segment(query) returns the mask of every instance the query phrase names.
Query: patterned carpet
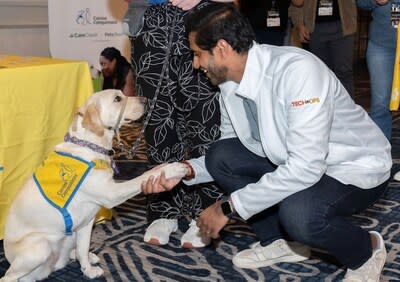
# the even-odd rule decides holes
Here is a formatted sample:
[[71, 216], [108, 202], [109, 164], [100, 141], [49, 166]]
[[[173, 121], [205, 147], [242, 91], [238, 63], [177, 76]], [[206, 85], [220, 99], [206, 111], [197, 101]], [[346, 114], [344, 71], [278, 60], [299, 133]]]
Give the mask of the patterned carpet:
[[[65, 268], [52, 274], [46, 281], [186, 281], [319, 281], [342, 281], [345, 270], [326, 254], [318, 250], [313, 250], [312, 256], [309, 260], [299, 263], [280, 263], [274, 266], [255, 270], [245, 270], [234, 267], [231, 261], [232, 256], [257, 240], [245, 222], [235, 217], [224, 230], [219, 241], [215, 241], [212, 245], [202, 249], [188, 250], [180, 248], [180, 239], [183, 233], [187, 228], [187, 222], [180, 222], [180, 229], [173, 234], [168, 245], [161, 247], [152, 246], [143, 243], [143, 237], [147, 224], [145, 218], [145, 197], [138, 196], [114, 209], [114, 217], [112, 221], [94, 227], [92, 238], [91, 250], [101, 258], [100, 264], [105, 272], [105, 276], [98, 279], [91, 280], [84, 277], [77, 262], [72, 262]], [[383, 236], [388, 254], [381, 281], [400, 281], [400, 182], [391, 181], [389, 188], [382, 198], [372, 207], [363, 213], [354, 215], [351, 219], [368, 230], [378, 230]], [[134, 161], [124, 159], [123, 154], [117, 150], [120, 155], [118, 165], [120, 173], [117, 178], [121, 180], [127, 178], [127, 174], [139, 174], [145, 170], [146, 164], [143, 141], [139, 151]], [[393, 173], [400, 171], [400, 118], [394, 115], [393, 150]], [[137, 138], [132, 132], [137, 132], [136, 128], [123, 128], [122, 134], [127, 145]], [[5, 259], [2, 244], [0, 244], [0, 278], [4, 274], [9, 265]]]
[[[326, 254], [318, 250], [313, 250], [311, 259], [301, 263], [283, 263], [257, 270], [245, 270], [234, 267], [231, 262], [232, 256], [256, 240], [248, 226], [238, 218], [234, 218], [221, 235], [221, 240], [215, 241], [212, 245], [202, 249], [194, 250], [188, 250], [180, 248], [180, 238], [187, 227], [187, 222], [180, 222], [180, 230], [172, 235], [170, 242], [167, 246], [161, 247], [151, 246], [143, 243], [143, 237], [147, 224], [145, 220], [145, 197], [138, 196], [114, 209], [114, 219], [106, 224], [94, 226], [91, 248], [101, 259], [101, 265], [105, 271], [105, 276], [98, 279], [91, 280], [84, 277], [77, 262], [72, 262], [65, 268], [52, 274], [46, 281], [224, 281], [341, 281], [345, 270]], [[378, 202], [364, 213], [355, 215], [351, 218], [366, 229], [378, 230], [383, 235], [388, 253], [387, 259], [381, 281], [400, 281], [400, 182], [392, 181], [388, 190]], [[146, 167], [143, 143], [137, 158], [133, 162], [124, 160], [119, 163], [122, 180], [127, 172], [140, 174]], [[394, 162], [393, 173], [400, 170], [400, 118], [395, 118], [394, 137], [392, 141]], [[5, 259], [2, 245], [0, 245], [0, 277], [4, 274], [9, 265]], [[132, 128], [125, 128], [123, 135], [133, 131]]]

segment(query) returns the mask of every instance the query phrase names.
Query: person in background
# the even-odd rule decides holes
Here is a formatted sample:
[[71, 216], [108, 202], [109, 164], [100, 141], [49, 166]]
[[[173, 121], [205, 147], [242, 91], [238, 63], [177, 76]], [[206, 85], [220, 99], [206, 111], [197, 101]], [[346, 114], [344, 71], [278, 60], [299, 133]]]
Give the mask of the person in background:
[[[215, 180], [227, 196], [204, 210], [196, 221], [201, 233], [215, 238], [233, 215], [237, 215], [250, 223], [259, 241], [233, 256], [233, 263], [238, 267], [251, 269], [268, 266], [281, 262], [295, 262], [307, 259], [310, 254], [309, 246], [327, 251], [347, 268], [344, 281], [378, 281], [386, 259], [386, 251], [382, 236], [377, 231], [367, 231], [349, 221], [347, 217], [367, 208], [376, 202], [386, 189], [392, 164], [390, 144], [381, 131], [360, 106], [356, 105], [346, 90], [333, 73], [322, 61], [308, 52], [299, 48], [264, 45], [255, 42], [252, 29], [246, 18], [231, 5], [215, 3], [193, 13], [187, 21], [186, 28], [193, 53], [193, 66], [203, 72], [215, 86], [219, 84], [221, 113], [221, 138], [211, 146], [204, 157], [188, 160], [186, 164], [189, 172], [183, 181], [188, 185]], [[154, 193], [172, 189], [181, 179], [167, 179], [162, 175], [142, 183], [142, 189], [145, 194]]]
[[100, 54], [99, 60], [103, 77], [103, 82], [102, 89], [118, 89], [122, 91], [125, 96], [135, 96], [134, 78], [131, 64], [128, 62], [124, 56], [122, 56], [120, 51], [114, 47], [106, 47]]
[[[149, 122], [145, 129], [144, 136], [147, 147], [147, 155], [150, 166], [166, 162], [181, 161], [187, 158], [195, 158], [204, 155], [208, 148], [220, 135], [219, 129], [220, 117], [218, 102], [217, 88], [212, 86], [208, 80], [192, 67], [191, 60], [192, 58], [184, 28], [184, 17], [191, 11], [207, 5], [209, 1], [191, 0], [179, 0], [165, 1], [153, 0], [145, 11], [142, 19], [136, 19], [131, 30], [135, 30], [135, 34], [132, 39], [133, 52], [132, 57], [136, 80], [138, 95], [147, 97], [150, 101]], [[178, 220], [187, 219], [189, 226], [181, 238], [181, 246], [187, 248], [197, 248], [207, 246], [211, 241], [209, 237], [199, 233], [195, 220], [201, 211], [221, 197], [222, 193], [214, 183], [203, 184], [199, 187], [188, 187], [182, 183], [176, 190], [148, 197], [147, 210], [147, 218], [150, 223], [144, 235], [144, 241], [149, 244], [164, 245], [168, 243], [171, 233], [176, 232], [178, 228]], [[134, 1], [129, 5], [136, 5]]]
[[288, 23], [288, 9], [290, 4], [290, 0], [253, 0], [251, 1], [241, 1], [240, 8], [243, 14], [247, 16], [255, 32], [257, 42], [265, 44], [269, 44], [281, 46], [284, 45], [284, 37], [285, 39]]
[[303, 5], [304, 0], [293, 0], [290, 2], [296, 6], [299, 6]]
[[389, 141], [391, 140], [392, 130], [392, 116], [389, 107], [392, 87], [393, 73], [396, 51], [396, 31], [397, 25], [393, 19], [397, 16], [396, 9], [400, 9], [400, 1], [393, 0], [357, 0], [357, 5], [362, 9], [372, 11], [372, 19], [369, 28], [368, 43], [366, 56], [368, 69], [370, 78], [371, 93], [370, 112], [370, 116], [381, 129]]
[[299, 41], [303, 43], [308, 43], [309, 49], [312, 53], [319, 57], [336, 75], [349, 93], [354, 99], [353, 64], [354, 36], [357, 30], [357, 9], [355, 0], [295, 0], [288, 10], [294, 26], [298, 30]]

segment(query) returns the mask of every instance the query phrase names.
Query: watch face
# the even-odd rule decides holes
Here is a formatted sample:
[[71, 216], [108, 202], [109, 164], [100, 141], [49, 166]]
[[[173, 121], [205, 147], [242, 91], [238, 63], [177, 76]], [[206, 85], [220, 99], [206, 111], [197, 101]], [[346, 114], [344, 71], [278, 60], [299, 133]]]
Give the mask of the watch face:
[[223, 203], [222, 201], [221, 207], [223, 214], [229, 217], [231, 216], [232, 212], [231, 207], [228, 201], [224, 201]]

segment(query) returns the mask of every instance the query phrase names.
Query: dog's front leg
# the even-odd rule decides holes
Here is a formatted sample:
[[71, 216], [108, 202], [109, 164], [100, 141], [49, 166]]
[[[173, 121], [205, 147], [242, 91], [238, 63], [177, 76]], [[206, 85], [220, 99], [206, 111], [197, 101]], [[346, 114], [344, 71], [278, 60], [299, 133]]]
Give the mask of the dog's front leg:
[[[178, 162], [173, 162], [175, 163], [170, 163], [157, 169], [153, 169], [148, 171], [141, 175], [128, 181], [117, 183], [114, 182], [104, 186], [108, 188], [103, 195], [101, 204], [107, 208], [112, 208], [124, 202], [130, 198], [135, 196], [142, 192], [141, 187], [142, 182], [147, 181], [151, 176], [156, 177], [160, 175], [162, 171], [164, 171], [166, 178], [183, 178], [187, 174], [188, 170], [186, 165]], [[114, 189], [110, 189], [111, 186]]]
[[88, 223], [88, 224], [77, 231], [76, 252], [76, 257], [80, 263], [82, 272], [84, 273], [84, 275], [91, 279], [102, 276], [104, 272], [101, 267], [97, 266], [92, 266], [90, 258], [90, 254], [89, 252], [91, 235], [94, 219]]

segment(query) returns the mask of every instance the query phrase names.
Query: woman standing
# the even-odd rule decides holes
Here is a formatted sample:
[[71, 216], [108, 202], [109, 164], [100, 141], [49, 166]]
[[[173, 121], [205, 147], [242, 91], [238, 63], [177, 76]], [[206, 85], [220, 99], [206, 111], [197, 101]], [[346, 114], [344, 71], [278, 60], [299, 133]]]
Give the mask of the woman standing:
[[[138, 95], [147, 97], [150, 102], [150, 119], [145, 131], [145, 137], [148, 159], [151, 166], [166, 162], [181, 161], [202, 156], [213, 142], [219, 138], [220, 111], [217, 93], [218, 89], [212, 86], [207, 79], [192, 67], [192, 57], [184, 27], [184, 17], [192, 9], [198, 9], [205, 5], [209, 5], [207, 1], [193, 0], [173, 0], [169, 2], [157, 0], [155, 4], [149, 6], [145, 11], [140, 30], [133, 39], [132, 43], [133, 49], [132, 60], [135, 72]], [[186, 248], [203, 247], [210, 243], [210, 238], [200, 235], [195, 220], [201, 211], [213, 203], [221, 197], [221, 193], [214, 183], [187, 187], [182, 182], [176, 190], [155, 195], [148, 198], [147, 213], [147, 219], [151, 223], [144, 236], [144, 241], [150, 244], [161, 245], [167, 244], [171, 233], [178, 230], [178, 219], [187, 218], [189, 223], [189, 228], [181, 238], [181, 245]]]
[[381, 129], [390, 142], [392, 131], [392, 117], [389, 108], [392, 86], [393, 73], [396, 51], [396, 29], [399, 18], [400, 0], [358, 0], [357, 3], [360, 8], [372, 11], [372, 20], [369, 29], [368, 44], [366, 56], [370, 78], [371, 90], [370, 116]]

